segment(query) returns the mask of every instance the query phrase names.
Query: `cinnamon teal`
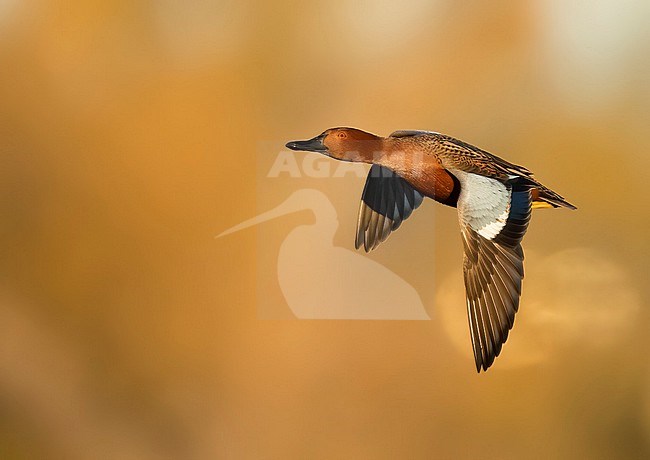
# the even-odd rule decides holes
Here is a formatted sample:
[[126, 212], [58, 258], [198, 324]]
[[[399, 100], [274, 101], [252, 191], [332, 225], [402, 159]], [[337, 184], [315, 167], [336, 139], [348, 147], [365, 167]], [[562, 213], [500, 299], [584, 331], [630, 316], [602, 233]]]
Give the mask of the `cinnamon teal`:
[[288, 142], [285, 147], [294, 150], [318, 152], [338, 160], [372, 164], [362, 194], [355, 241], [355, 248], [363, 247], [367, 252], [375, 248], [400, 226], [427, 197], [446, 205], [457, 207], [464, 250], [463, 268], [470, 333], [477, 371], [489, 369], [506, 341], [518, 308], [524, 274], [521, 242], [530, 222], [531, 210], [535, 208], [577, 208], [536, 180], [528, 169], [511, 163], [481, 149], [449, 136], [429, 131], [397, 131], [384, 138], [358, 129], [341, 127], [329, 129], [310, 140]]

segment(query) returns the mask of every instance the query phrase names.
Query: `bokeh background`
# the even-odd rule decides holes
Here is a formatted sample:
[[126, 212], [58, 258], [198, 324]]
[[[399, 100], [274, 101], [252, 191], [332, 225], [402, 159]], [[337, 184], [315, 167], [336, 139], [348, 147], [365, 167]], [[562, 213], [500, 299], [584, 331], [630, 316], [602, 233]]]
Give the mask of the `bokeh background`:
[[[650, 163], [650, 3], [642, 1], [479, 1], [345, 2], [154, 1], [57, 2], [5, 0], [0, 2], [0, 235], [0, 457], [9, 459], [426, 458], [650, 458], [650, 334], [648, 271], [650, 214], [647, 197]], [[338, 125], [353, 125], [385, 136], [395, 129], [430, 129], [454, 135], [532, 169], [540, 179], [578, 205], [579, 211], [537, 211], [525, 242], [527, 274], [520, 313], [508, 343], [488, 374], [475, 374], [467, 328], [461, 278], [461, 249], [455, 212], [429, 202], [370, 257], [406, 279], [418, 292], [432, 321], [338, 321], [259, 318], [259, 295], [286, 313], [286, 303], [274, 277], [258, 269], [258, 261], [271, 257], [291, 228], [315, 221], [307, 209], [216, 240], [214, 235], [261, 212], [260, 198], [277, 205], [306, 182], [283, 180], [261, 189], [259, 165], [263, 155], [277, 156], [287, 140], [307, 138]], [[351, 249], [362, 180], [313, 179], [307, 184], [325, 193], [339, 213], [334, 245]], [[269, 281], [260, 293], [259, 276]]]

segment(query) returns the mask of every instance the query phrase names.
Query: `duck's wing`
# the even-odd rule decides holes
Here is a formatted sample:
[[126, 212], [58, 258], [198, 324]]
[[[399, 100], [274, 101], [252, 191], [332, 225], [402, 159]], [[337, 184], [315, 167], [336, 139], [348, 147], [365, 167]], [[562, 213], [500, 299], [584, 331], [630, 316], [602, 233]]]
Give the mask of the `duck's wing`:
[[[548, 188], [535, 179], [532, 172], [525, 167], [511, 163], [495, 155], [457, 139], [442, 134], [428, 133], [429, 137], [436, 146], [435, 150], [443, 166], [448, 169], [457, 169], [497, 179], [503, 182], [508, 181], [516, 181], [537, 190], [534, 194], [534, 208], [549, 207], [563, 207], [571, 209], [577, 208], [566, 200], [562, 196]], [[420, 131], [419, 136], [428, 134]]]
[[389, 137], [397, 138], [410, 137], [424, 135], [438, 135], [438, 133], [432, 131], [414, 130], [398, 130], [390, 134]]
[[510, 179], [514, 177], [522, 177], [526, 178], [532, 176], [532, 172], [522, 166], [511, 163], [478, 147], [447, 135], [431, 131], [413, 130], [400, 130], [390, 133], [389, 137], [398, 138], [414, 137], [434, 144], [436, 153], [445, 169], [458, 169], [504, 180]]
[[366, 253], [375, 248], [388, 237], [390, 233], [399, 227], [423, 201], [423, 196], [396, 173], [389, 169], [378, 165], [373, 165], [368, 174], [362, 195], [361, 200], [356, 232], [355, 245], [357, 249], [363, 245]]
[[477, 370], [487, 370], [501, 350], [513, 325], [515, 314], [518, 309], [524, 272], [523, 265], [524, 254], [520, 243], [527, 229], [531, 214], [531, 195], [529, 186], [518, 183], [503, 183], [497, 180], [471, 173], [452, 171], [458, 178], [461, 184], [458, 206], [459, 218], [464, 249], [464, 276], [470, 333]]
[[435, 136], [435, 141], [437, 145], [437, 150], [443, 166], [448, 169], [457, 169], [485, 176], [499, 179], [503, 181], [519, 177], [528, 179], [532, 176], [532, 172], [525, 167], [511, 163], [493, 154], [458, 139], [445, 135], [440, 134]]

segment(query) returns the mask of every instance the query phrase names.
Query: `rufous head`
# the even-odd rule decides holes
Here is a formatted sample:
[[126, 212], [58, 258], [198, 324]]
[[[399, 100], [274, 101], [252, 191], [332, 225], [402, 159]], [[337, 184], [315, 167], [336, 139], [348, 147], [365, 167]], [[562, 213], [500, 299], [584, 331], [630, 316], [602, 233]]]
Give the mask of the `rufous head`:
[[344, 127], [330, 128], [318, 136], [308, 140], [302, 141], [293, 141], [286, 144], [286, 147], [293, 150], [318, 152], [339, 160], [345, 161], [362, 162], [371, 162], [374, 154], [381, 149], [381, 142], [382, 138], [373, 134], [354, 128]]

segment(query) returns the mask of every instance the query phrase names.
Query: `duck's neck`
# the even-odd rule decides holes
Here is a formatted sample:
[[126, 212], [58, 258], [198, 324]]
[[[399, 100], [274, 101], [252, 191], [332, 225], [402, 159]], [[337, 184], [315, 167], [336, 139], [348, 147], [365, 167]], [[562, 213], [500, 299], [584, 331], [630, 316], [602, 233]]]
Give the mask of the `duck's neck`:
[[348, 161], [372, 164], [374, 163], [379, 164], [380, 159], [385, 155], [384, 148], [385, 139], [380, 137], [373, 139], [366, 139], [353, 142], [350, 149], [346, 153], [346, 160]]
[[[409, 163], [411, 158], [409, 145], [403, 145], [392, 138], [387, 138], [377, 137], [374, 139], [367, 139], [355, 141], [348, 143], [344, 156], [338, 159], [346, 161], [358, 162], [381, 165], [398, 172], [404, 173], [406, 169], [413, 167]], [[331, 155], [337, 157], [337, 155]]]
[[399, 141], [399, 139], [389, 137], [381, 139], [381, 146], [378, 150], [378, 156], [375, 156], [374, 163], [384, 166], [404, 176], [411, 172], [414, 168], [413, 160], [418, 156], [413, 154], [412, 149], [410, 145]]

